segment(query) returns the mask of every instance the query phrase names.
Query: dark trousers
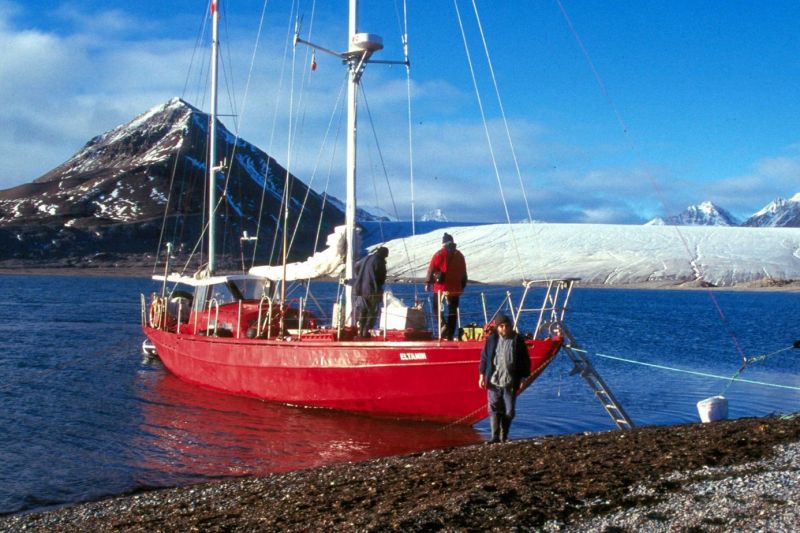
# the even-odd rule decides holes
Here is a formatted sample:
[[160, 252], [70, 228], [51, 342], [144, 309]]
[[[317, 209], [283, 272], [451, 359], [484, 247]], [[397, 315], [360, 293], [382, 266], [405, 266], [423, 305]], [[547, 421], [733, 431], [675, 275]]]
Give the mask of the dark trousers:
[[488, 408], [490, 418], [492, 433], [491, 442], [503, 442], [508, 441], [511, 422], [515, 414], [516, 393], [513, 386], [499, 387], [489, 384], [487, 386]]
[[459, 305], [460, 295], [446, 295], [445, 298], [447, 306], [447, 311], [446, 320], [444, 314], [444, 309], [440, 309], [440, 301], [439, 294], [435, 294], [434, 303], [434, 311], [442, 327], [442, 338], [449, 340], [453, 340], [454, 334], [456, 334], [457, 328], [458, 309]]
[[515, 414], [516, 395], [513, 386], [499, 387], [488, 383], [487, 387], [488, 409], [490, 415], [501, 415], [507, 417], [509, 420], [513, 418]]
[[378, 309], [382, 298], [382, 294], [372, 294], [370, 295], [357, 297], [356, 306], [356, 317], [358, 324], [359, 335], [363, 337], [367, 336], [369, 332], [374, 326], [377, 319]]

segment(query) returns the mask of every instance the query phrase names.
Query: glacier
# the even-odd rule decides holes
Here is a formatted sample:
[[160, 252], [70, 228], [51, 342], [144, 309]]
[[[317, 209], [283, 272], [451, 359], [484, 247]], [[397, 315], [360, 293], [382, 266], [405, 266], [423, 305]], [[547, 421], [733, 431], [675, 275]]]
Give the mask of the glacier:
[[659, 286], [703, 284], [726, 287], [753, 282], [780, 282], [800, 279], [800, 228], [764, 228], [717, 226], [684, 226], [584, 224], [518, 223], [438, 228], [426, 234], [396, 238], [382, 244], [389, 249], [388, 274], [396, 279], [419, 279], [425, 276], [429, 259], [441, 246], [442, 231], [450, 232], [466, 258], [470, 280], [485, 283], [515, 283], [520, 281], [561, 278], [580, 278], [583, 283], [594, 285], [617, 285], [650, 284]]

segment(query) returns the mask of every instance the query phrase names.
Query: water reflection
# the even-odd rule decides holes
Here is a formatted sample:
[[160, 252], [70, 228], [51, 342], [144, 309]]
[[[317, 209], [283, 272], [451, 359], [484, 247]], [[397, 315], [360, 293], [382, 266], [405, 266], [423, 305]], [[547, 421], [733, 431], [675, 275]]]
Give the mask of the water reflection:
[[226, 476], [257, 475], [317, 466], [482, 442], [480, 434], [471, 427], [391, 420], [334, 411], [291, 407], [209, 391], [183, 382], [167, 372], [157, 371], [144, 374], [145, 383], [139, 388], [142, 411], [141, 430], [132, 449], [140, 451], [136, 460], [142, 471], [139, 483], [150, 486], [171, 485]]

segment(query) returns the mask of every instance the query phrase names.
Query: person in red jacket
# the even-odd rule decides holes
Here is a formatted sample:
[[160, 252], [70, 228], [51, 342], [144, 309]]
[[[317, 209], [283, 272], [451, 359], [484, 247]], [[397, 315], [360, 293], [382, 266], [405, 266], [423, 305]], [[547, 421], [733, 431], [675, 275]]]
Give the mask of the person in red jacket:
[[[427, 270], [425, 290], [428, 290], [431, 285], [434, 293], [434, 310], [442, 326], [442, 339], [452, 340], [456, 332], [459, 301], [467, 282], [467, 272], [465, 259], [462, 253], [458, 250], [452, 236], [445, 232], [442, 241], [442, 248], [433, 255]], [[442, 297], [447, 301], [447, 316], [445, 321], [441, 304]]]

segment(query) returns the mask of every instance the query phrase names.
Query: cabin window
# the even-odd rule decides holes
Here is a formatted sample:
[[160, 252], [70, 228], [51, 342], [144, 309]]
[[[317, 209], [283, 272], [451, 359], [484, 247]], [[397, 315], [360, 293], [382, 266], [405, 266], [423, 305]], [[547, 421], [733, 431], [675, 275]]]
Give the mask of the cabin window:
[[206, 296], [208, 292], [208, 286], [197, 286], [195, 289], [195, 296], [193, 300], [193, 311], [200, 311], [204, 309], [206, 305]]
[[211, 301], [211, 299], [215, 299], [220, 306], [237, 301], [238, 299], [238, 289], [237, 291], [234, 285], [233, 289], [226, 283], [221, 283], [209, 286], [209, 291], [207, 297], [207, 301]]

